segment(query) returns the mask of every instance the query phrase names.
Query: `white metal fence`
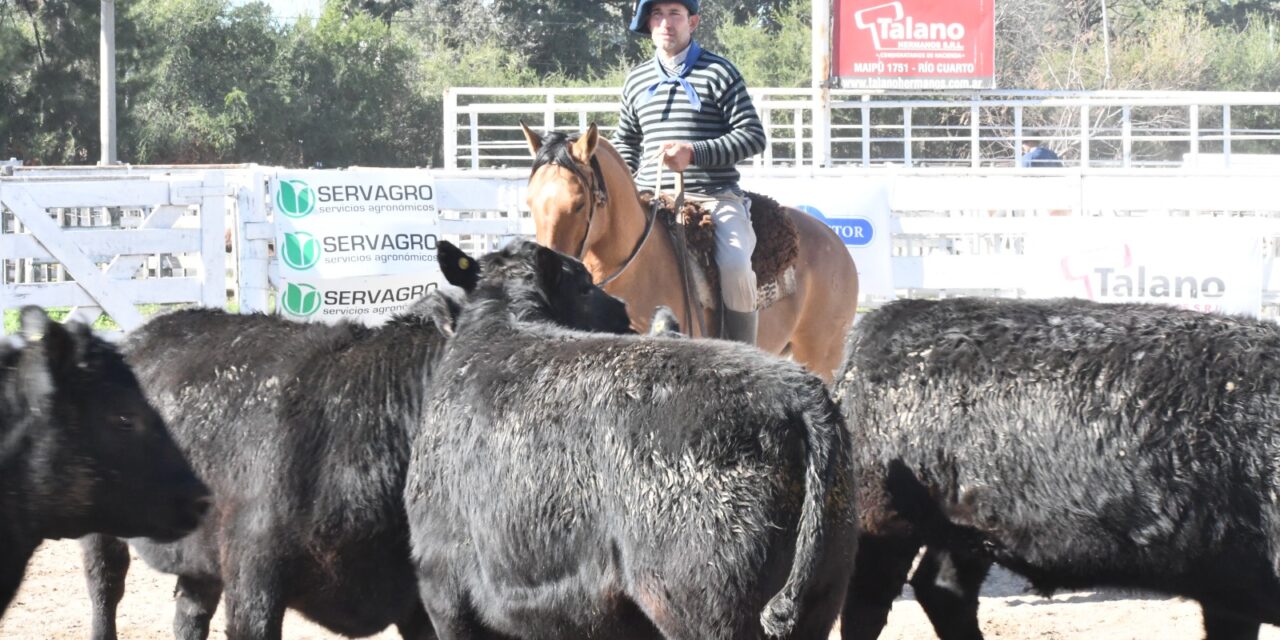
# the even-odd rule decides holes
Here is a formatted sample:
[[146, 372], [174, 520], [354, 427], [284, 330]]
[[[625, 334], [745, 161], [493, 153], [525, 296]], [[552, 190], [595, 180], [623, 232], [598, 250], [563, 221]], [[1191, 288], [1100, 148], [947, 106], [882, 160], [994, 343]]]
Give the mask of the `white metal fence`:
[[69, 307], [74, 315], [91, 322], [105, 312], [123, 327], [130, 328], [143, 321], [138, 304], [196, 304], [220, 306], [226, 303], [223, 222], [229, 193], [222, 173], [185, 170], [179, 175], [116, 172], [112, 178], [82, 172], [30, 174], [0, 179], [0, 306], [7, 308], [30, 304], [51, 307]]
[[[800, 166], [1013, 167], [1022, 139], [1040, 139], [1063, 156], [1067, 166], [1093, 168], [1170, 167], [1196, 161], [1199, 154], [1213, 154], [1215, 161], [1231, 167], [1237, 154], [1280, 154], [1280, 93], [1238, 92], [1055, 92], [993, 91], [945, 95], [874, 93], [805, 89], [756, 89], [751, 92], [770, 141], [765, 152], [747, 162], [755, 167], [796, 167]], [[445, 167], [474, 169], [527, 166], [530, 161], [518, 122], [545, 129], [582, 130], [592, 121], [609, 133], [616, 124], [618, 88], [556, 89], [458, 88], [446, 91], [444, 113]]]
[[[243, 311], [269, 309], [276, 269], [270, 245], [275, 235], [266, 184], [277, 168], [251, 166], [150, 168], [16, 169], [14, 177], [0, 177], [4, 222], [0, 232], [0, 308], [9, 309], [25, 304], [78, 309], [92, 316], [104, 311], [127, 330], [142, 321], [139, 305], [197, 304], [226, 306], [230, 291]], [[1280, 172], [1272, 167], [1241, 162], [1231, 168], [1130, 169], [880, 168], [744, 167], [744, 186], [759, 182], [781, 185], [772, 195], [784, 202], [795, 202], [815, 180], [884, 183], [892, 213], [892, 282], [897, 295], [1021, 294], [1016, 276], [1028, 261], [1024, 239], [1034, 225], [1054, 212], [1080, 218], [1131, 217], [1157, 228], [1171, 217], [1257, 218], [1264, 245], [1263, 303], [1267, 315], [1280, 315], [1280, 191], [1276, 187]], [[445, 218], [440, 232], [476, 251], [488, 247], [491, 235], [531, 234], [533, 227], [523, 204], [527, 169], [432, 172]], [[25, 261], [64, 270], [70, 280], [15, 281], [15, 266]], [[174, 255], [182, 269], [167, 271], [148, 267]], [[224, 252], [224, 233], [230, 229], [230, 253]], [[72, 223], [87, 214], [85, 226]]]

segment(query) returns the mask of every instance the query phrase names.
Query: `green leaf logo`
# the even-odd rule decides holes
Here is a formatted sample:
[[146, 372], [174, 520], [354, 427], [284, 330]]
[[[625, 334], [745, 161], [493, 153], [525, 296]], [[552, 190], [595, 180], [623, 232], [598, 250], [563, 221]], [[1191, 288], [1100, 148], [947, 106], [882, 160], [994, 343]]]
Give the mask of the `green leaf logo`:
[[312, 285], [288, 283], [281, 301], [284, 310], [291, 315], [305, 317], [316, 313], [320, 307], [321, 298], [319, 292]]
[[281, 256], [285, 264], [295, 270], [304, 270], [312, 268], [318, 263], [320, 256], [320, 244], [311, 234], [303, 232], [285, 233], [283, 250]]
[[293, 218], [300, 218], [313, 212], [315, 207], [315, 195], [313, 190], [306, 182], [299, 180], [278, 180], [279, 186], [276, 201], [277, 209], [286, 216]]

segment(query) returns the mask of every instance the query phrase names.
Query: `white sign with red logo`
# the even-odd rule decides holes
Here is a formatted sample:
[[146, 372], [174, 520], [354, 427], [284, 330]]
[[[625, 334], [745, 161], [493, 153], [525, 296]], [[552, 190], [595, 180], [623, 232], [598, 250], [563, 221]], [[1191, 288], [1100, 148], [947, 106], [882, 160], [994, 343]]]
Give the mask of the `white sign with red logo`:
[[1103, 302], [1137, 302], [1158, 303], [1208, 312], [1256, 315], [1260, 314], [1263, 265], [1260, 227], [1248, 219], [1201, 219], [1169, 218], [1157, 226], [1148, 219], [1055, 219], [1027, 236], [1026, 252], [1033, 266], [1023, 289], [1030, 298], [1077, 297]]
[[833, 75], [843, 88], [922, 89], [981, 89], [994, 87], [994, 0], [833, 0], [835, 15], [833, 30]]

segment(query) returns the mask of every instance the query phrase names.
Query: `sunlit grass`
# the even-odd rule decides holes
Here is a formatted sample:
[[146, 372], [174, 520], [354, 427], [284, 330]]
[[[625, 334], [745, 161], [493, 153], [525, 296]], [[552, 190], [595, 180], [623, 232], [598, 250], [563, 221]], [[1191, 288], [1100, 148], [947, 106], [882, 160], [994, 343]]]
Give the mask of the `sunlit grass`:
[[[191, 306], [190, 304], [146, 304], [137, 306], [138, 311], [146, 318], [162, 312], [171, 311]], [[4, 334], [8, 335], [17, 333], [19, 329], [19, 309], [4, 309], [3, 320]], [[120, 326], [105, 313], [93, 323], [93, 329], [101, 331], [120, 331]], [[63, 321], [70, 312], [71, 307], [55, 307], [44, 309], [50, 318], [59, 322]], [[239, 308], [238, 302], [232, 301], [225, 306], [229, 312], [238, 312]]]

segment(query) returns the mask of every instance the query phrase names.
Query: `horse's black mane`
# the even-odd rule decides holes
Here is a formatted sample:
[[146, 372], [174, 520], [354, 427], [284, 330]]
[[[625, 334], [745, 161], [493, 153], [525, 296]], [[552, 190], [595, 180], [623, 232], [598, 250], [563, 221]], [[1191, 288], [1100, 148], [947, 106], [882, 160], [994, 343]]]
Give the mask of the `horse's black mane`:
[[[570, 146], [580, 138], [580, 133], [566, 133], [558, 131], [549, 131], [542, 137], [542, 144], [536, 155], [531, 171], [531, 176], [541, 168], [547, 165], [558, 165], [566, 168], [572, 172], [581, 180], [584, 185], [589, 185], [593, 183], [570, 153]], [[595, 175], [595, 181], [596, 189], [607, 199], [607, 190], [599, 162], [593, 155], [590, 162]]]

